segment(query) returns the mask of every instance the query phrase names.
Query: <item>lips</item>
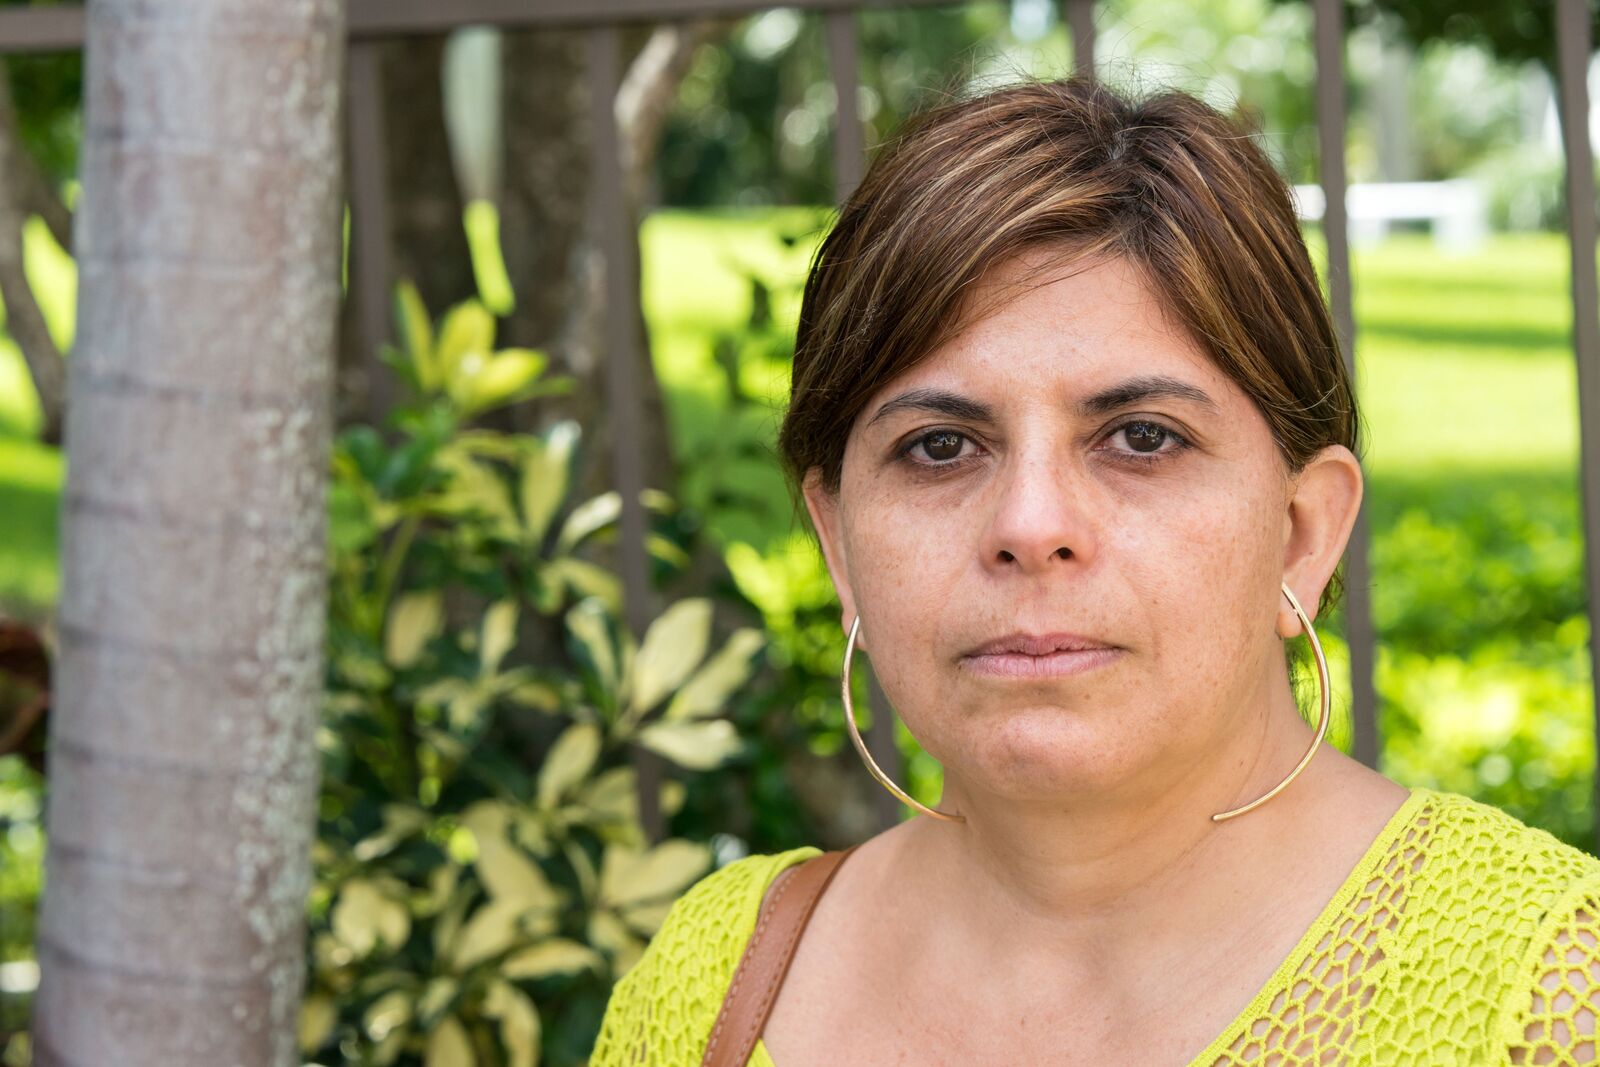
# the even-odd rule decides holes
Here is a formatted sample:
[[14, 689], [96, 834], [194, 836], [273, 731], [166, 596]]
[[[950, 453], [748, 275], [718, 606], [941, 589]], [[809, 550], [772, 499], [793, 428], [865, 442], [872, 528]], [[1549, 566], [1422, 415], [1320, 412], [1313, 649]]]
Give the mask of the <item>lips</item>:
[[1083, 635], [1064, 632], [1037, 634], [1014, 632], [981, 645], [969, 651], [968, 656], [1015, 654], [1043, 656], [1062, 651], [1108, 650], [1118, 647]]

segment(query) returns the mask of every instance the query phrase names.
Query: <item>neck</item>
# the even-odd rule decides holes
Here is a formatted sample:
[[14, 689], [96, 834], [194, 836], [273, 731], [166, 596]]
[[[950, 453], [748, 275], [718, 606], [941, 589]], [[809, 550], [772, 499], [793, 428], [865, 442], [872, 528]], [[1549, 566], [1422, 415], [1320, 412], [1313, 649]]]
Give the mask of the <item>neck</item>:
[[965, 823], [919, 817], [907, 826], [903, 845], [915, 858], [919, 894], [925, 894], [923, 914], [957, 917], [945, 938], [927, 939], [917, 951], [933, 967], [945, 952], [974, 952], [1006, 962], [1000, 984], [1013, 988], [1116, 981], [1113, 971], [1125, 965], [1129, 983], [1163, 957], [1163, 941], [1176, 961], [1195, 943], [1195, 930], [1212, 930], [1291, 890], [1283, 881], [1305, 839], [1327, 778], [1341, 773], [1326, 746], [1286, 788], [1255, 809], [1219, 822], [1210, 816], [1255, 800], [1283, 779], [1305, 753], [1313, 733], [1296, 710], [1285, 681], [1277, 699], [1245, 702], [1256, 711], [1228, 724], [1227, 743], [1106, 787], [1019, 801], [948, 773], [939, 809], [960, 811]]

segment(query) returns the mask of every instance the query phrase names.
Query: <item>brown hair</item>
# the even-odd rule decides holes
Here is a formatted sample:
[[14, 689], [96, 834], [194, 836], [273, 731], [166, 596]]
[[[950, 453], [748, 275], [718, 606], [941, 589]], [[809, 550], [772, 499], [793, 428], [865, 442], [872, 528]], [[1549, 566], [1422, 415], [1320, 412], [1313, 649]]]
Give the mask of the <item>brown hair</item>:
[[[1184, 91], [1165, 89], [1138, 100], [1103, 83], [1075, 76], [1053, 81], [1030, 80], [934, 107], [914, 116], [878, 153], [813, 257], [799, 315], [789, 401], [777, 447], [796, 502], [807, 471], [818, 467], [824, 489], [838, 493], [847, 434], [871, 395], [959, 332], [964, 295], [982, 274], [1028, 247], [1060, 244], [1065, 258], [1126, 255], [1162, 299], [1164, 308], [1264, 413], [1287, 469], [1296, 474], [1320, 448], [1337, 443], [1362, 456], [1355, 397], [1332, 321], [1297, 221], [1289, 187], [1245, 126]], [[1321, 597], [1324, 608], [1338, 601], [1343, 585], [1337, 569]]]

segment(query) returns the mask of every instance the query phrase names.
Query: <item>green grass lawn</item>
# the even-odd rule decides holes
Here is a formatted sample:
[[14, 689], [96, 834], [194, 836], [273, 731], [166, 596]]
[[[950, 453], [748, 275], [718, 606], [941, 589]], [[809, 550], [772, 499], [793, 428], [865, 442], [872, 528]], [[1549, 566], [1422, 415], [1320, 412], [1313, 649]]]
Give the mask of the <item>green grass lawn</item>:
[[1358, 336], [1358, 392], [1370, 434], [1370, 472], [1376, 481], [1384, 475], [1436, 471], [1444, 478], [1465, 468], [1575, 470], [1578, 441], [1576, 373], [1569, 345], [1571, 313], [1568, 291], [1568, 251], [1564, 236], [1542, 235], [1499, 236], [1472, 256], [1442, 257], [1426, 238], [1410, 235], [1356, 254], [1353, 270]]

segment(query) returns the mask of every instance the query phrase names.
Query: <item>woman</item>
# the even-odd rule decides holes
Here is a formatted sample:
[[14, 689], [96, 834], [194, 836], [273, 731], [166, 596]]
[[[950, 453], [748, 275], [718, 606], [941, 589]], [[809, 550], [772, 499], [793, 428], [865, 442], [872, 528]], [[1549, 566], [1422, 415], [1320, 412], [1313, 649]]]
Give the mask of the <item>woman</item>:
[[[940, 804], [850, 849], [814, 906], [747, 1063], [762, 1067], [918, 1064], [1593, 1063], [1600, 968], [1600, 861], [1465, 795], [1399, 785], [1321, 741], [1329, 715], [1324, 660], [1320, 727], [1309, 731], [1292, 694], [1285, 647], [1338, 598], [1337, 568], [1363, 496], [1356, 400], [1287, 189], [1249, 133], [1183, 92], [1133, 100], [1100, 84], [1070, 79], [1012, 86], [925, 112], [879, 155], [819, 251], [805, 289], [781, 453], [806, 506], [841, 602], [846, 656], [862, 647], [905, 726], [945, 770]], [[693, 885], [611, 997], [592, 1066], [699, 1064], [771, 885], [819, 848], [740, 858]]]

